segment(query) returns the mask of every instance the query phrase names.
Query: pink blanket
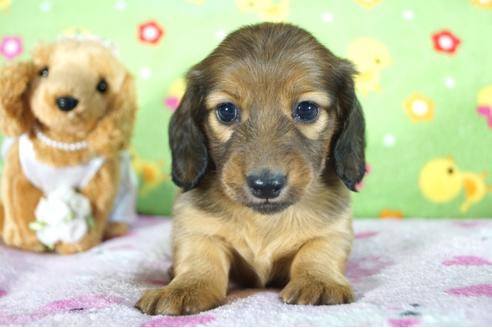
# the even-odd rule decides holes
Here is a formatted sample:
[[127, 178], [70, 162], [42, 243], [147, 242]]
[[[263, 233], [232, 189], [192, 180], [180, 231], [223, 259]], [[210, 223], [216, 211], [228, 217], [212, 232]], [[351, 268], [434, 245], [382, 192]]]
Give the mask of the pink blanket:
[[353, 284], [356, 294], [356, 302], [350, 305], [330, 306], [296, 306], [283, 304], [274, 290], [253, 290], [231, 293], [226, 305], [197, 315], [178, 317], [144, 315], [132, 307], [145, 289], [162, 285], [169, 281], [166, 272], [170, 263], [169, 236], [171, 223], [168, 219], [141, 217], [132, 233], [124, 237], [108, 241], [89, 252], [72, 256], [42, 255], [26, 253], [0, 246], [0, 325], [71, 326], [263, 326], [327, 325], [342, 326], [380, 325], [387, 326], [460, 326], [492, 325], [492, 221], [432, 221], [426, 220], [394, 221], [361, 220], [355, 222], [356, 239], [347, 274]]

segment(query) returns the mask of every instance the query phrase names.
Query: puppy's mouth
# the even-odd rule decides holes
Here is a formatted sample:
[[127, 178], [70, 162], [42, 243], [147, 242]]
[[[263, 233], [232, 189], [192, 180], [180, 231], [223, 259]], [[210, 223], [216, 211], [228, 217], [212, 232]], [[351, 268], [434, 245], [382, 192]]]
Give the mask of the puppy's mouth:
[[268, 215], [279, 213], [287, 208], [292, 204], [288, 202], [272, 202], [268, 200], [265, 201], [260, 203], [249, 203], [245, 205], [248, 206], [248, 207], [261, 214]]

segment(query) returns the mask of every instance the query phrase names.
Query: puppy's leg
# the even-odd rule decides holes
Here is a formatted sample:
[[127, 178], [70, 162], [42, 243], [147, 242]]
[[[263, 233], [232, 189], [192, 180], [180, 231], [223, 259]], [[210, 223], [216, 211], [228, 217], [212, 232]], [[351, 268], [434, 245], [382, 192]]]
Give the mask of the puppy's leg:
[[34, 212], [39, 200], [42, 196], [42, 192], [32, 185], [22, 172], [18, 155], [18, 145], [17, 143], [12, 146], [6, 159], [2, 179], [2, 197], [4, 212], [2, 235], [5, 244], [22, 249], [41, 252], [45, 248], [39, 241], [34, 231], [30, 229], [29, 224], [35, 220], [34, 216]]
[[353, 301], [353, 296], [351, 288], [344, 274], [347, 258], [350, 251], [350, 240], [341, 236], [333, 235], [328, 238], [318, 239], [314, 239], [304, 244], [295, 256], [291, 266], [290, 276], [290, 280], [286, 287], [282, 290], [280, 296], [285, 303], [294, 304], [336, 304], [349, 303]]
[[101, 243], [107, 226], [108, 216], [112, 208], [119, 181], [119, 161], [114, 159], [108, 159], [98, 172], [89, 183], [81, 192], [89, 199], [92, 206], [92, 212], [94, 219], [94, 225], [90, 230], [87, 235], [78, 242], [70, 244], [66, 243], [60, 243], [56, 245], [55, 250], [61, 254], [69, 254], [87, 250]]
[[230, 255], [227, 247], [221, 240], [208, 236], [191, 236], [186, 236], [186, 240], [181, 240], [176, 249], [174, 263], [174, 269], [175, 277], [168, 286], [162, 288], [147, 290], [135, 306], [143, 312], [149, 314], [157, 314], [178, 315], [195, 313], [207, 310], [218, 306], [224, 302], [227, 289], [230, 264]]

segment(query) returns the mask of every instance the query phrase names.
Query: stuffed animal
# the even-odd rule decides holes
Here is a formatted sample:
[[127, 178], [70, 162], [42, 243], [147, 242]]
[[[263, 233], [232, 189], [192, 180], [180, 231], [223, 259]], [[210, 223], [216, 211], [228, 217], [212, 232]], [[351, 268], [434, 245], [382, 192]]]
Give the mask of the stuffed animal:
[[127, 150], [132, 133], [137, 107], [133, 79], [124, 67], [102, 43], [92, 40], [66, 39], [38, 46], [34, 51], [31, 61], [12, 64], [0, 69], [0, 129], [6, 137], [3, 147], [4, 163], [1, 187], [0, 237], [5, 244], [22, 249], [34, 251], [52, 250], [58, 253], [68, 254], [86, 250], [100, 243], [103, 238], [125, 233], [129, 224], [135, 217], [136, 179], [130, 163], [131, 159]]

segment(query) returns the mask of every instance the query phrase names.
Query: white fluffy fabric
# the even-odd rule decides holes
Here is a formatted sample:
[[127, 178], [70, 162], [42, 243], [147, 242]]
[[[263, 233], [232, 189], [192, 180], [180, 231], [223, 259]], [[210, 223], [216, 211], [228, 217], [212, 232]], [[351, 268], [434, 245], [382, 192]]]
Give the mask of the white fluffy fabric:
[[72, 256], [42, 255], [23, 252], [0, 246], [0, 325], [59, 326], [318, 326], [326, 325], [339, 326], [492, 326], [492, 221], [407, 220], [403, 221], [355, 220], [356, 238], [347, 274], [353, 285], [356, 295], [356, 302], [348, 305], [330, 306], [298, 306], [282, 304], [275, 290], [232, 292], [226, 305], [197, 315], [176, 317], [143, 315], [133, 306], [145, 289], [165, 285], [168, 281], [167, 270], [170, 263], [169, 237], [171, 222], [164, 218], [140, 217], [135, 228], [128, 236], [108, 241], [88, 252]]

